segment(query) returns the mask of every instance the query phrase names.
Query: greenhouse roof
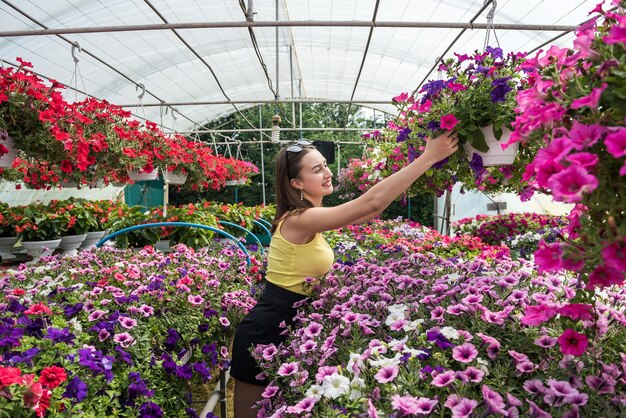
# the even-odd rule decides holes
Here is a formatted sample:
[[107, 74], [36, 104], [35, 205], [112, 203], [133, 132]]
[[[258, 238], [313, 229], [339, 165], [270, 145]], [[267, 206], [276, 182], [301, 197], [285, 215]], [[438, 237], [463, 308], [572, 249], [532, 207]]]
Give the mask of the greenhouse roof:
[[[4, 0], [0, 7], [0, 56], [6, 65], [16, 65], [16, 56], [33, 63], [35, 72], [112, 103], [123, 105], [140, 117], [159, 122], [167, 129], [187, 131], [217, 117], [261, 103], [296, 100], [356, 103], [394, 114], [390, 99], [401, 92], [412, 92], [428, 78], [436, 78], [437, 59], [484, 49], [488, 33], [491, 46], [499, 45], [506, 51], [531, 51], [544, 44], [571, 45], [572, 33], [553, 39], [583, 22], [597, 1], [533, 0], [482, 1], [478, 0], [238, 0], [11, 0]], [[83, 99], [83, 95], [68, 90], [68, 100]], [[488, 31], [488, 14], [493, 11], [493, 31]], [[145, 86], [145, 96], [140, 100], [141, 85]], [[71, 47], [77, 41], [81, 50]], [[73, 55], [79, 60], [76, 67]]]

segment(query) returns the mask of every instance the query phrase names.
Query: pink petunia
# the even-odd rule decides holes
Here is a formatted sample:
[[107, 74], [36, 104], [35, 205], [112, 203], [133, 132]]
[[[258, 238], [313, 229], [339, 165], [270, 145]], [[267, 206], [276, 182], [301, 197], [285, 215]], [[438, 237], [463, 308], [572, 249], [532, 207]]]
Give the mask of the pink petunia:
[[503, 398], [500, 394], [493, 390], [487, 385], [482, 385], [482, 394], [489, 411], [494, 414], [501, 414], [508, 417], [508, 412], [504, 409], [505, 405]]
[[548, 181], [548, 187], [551, 189], [554, 200], [569, 203], [576, 203], [581, 201], [584, 193], [590, 193], [596, 189], [599, 183], [597, 177], [589, 172], [584, 168], [578, 165], [572, 165], [559, 172], [552, 175]]
[[396, 365], [386, 365], [379, 370], [374, 377], [380, 383], [388, 383], [394, 380], [397, 376], [399, 372], [399, 367]]
[[588, 339], [586, 335], [578, 333], [572, 329], [567, 329], [558, 339], [557, 341], [561, 349], [562, 353], [571, 355], [576, 356], [581, 356], [585, 351], [588, 345]]
[[478, 351], [473, 344], [469, 343], [465, 343], [461, 345], [453, 348], [453, 352], [452, 357], [456, 360], [463, 363], [468, 363], [475, 359], [478, 355]]
[[398, 416], [413, 415], [421, 414], [425, 415], [430, 414], [439, 401], [426, 398], [418, 398], [410, 396], [401, 396], [396, 394], [392, 396], [392, 409], [399, 412]]
[[538, 338], [534, 340], [534, 343], [539, 346], [544, 348], [548, 348], [552, 347], [557, 344], [557, 339], [553, 337], [547, 336], [549, 335], [545, 335], [543, 336]]
[[465, 398], [461, 398], [458, 403], [451, 408], [452, 415], [450, 416], [453, 418], [467, 418], [471, 416], [478, 403], [476, 400], [469, 399]]
[[521, 319], [521, 323], [528, 326], [537, 326], [551, 319], [555, 316], [557, 312], [556, 308], [551, 307], [543, 305], [536, 306], [526, 306], [524, 312], [525, 316]]
[[584, 152], [569, 154], [566, 158], [567, 161], [575, 165], [579, 165], [588, 171], [593, 170], [597, 164], [599, 160], [597, 154], [595, 154]]
[[621, 241], [614, 242], [604, 247], [602, 251], [602, 256], [606, 265], [611, 268], [622, 272], [626, 271], [626, 239]]
[[597, 110], [599, 101], [602, 93], [608, 85], [604, 82], [601, 87], [594, 87], [589, 95], [575, 100], [572, 102], [571, 107], [573, 109], [577, 109], [581, 107], [588, 107], [594, 110]]
[[275, 385], [271, 382], [265, 389], [262, 394], [262, 397], [266, 399], [274, 397], [279, 391], [279, 387]]
[[539, 272], [556, 272], [562, 268], [562, 249], [559, 243], [546, 244], [544, 240], [539, 241], [538, 249], [534, 252], [535, 261]]
[[456, 373], [453, 371], [449, 370], [442, 373], [441, 373], [434, 377], [431, 384], [434, 386], [439, 387], [444, 387], [448, 386], [453, 383], [456, 377]]
[[280, 367], [277, 373], [281, 376], [289, 376], [294, 374], [298, 372], [299, 370], [299, 366], [297, 362], [291, 362], [289, 363], [283, 363]]
[[558, 313], [563, 316], [565, 316], [575, 320], [592, 320], [593, 318], [591, 311], [593, 309], [592, 305], [586, 304], [573, 303], [571, 304], [565, 305], [559, 309]]
[[624, 275], [620, 271], [613, 269], [608, 266], [604, 265], [600, 265], [593, 270], [589, 277], [589, 281], [586, 287], [588, 289], [596, 287], [601, 287], [599, 288], [608, 287], [614, 285], [622, 285], [624, 282]]
[[572, 126], [569, 131], [569, 137], [571, 140], [575, 149], [580, 150], [595, 145], [601, 138], [605, 131], [604, 127], [598, 124], [586, 125], [574, 120]]
[[440, 122], [440, 126], [442, 129], [449, 130], [453, 129], [459, 122], [457, 118], [452, 114], [448, 114], [441, 117]]
[[616, 129], [611, 129], [609, 134], [606, 136], [604, 141], [607, 151], [616, 158], [626, 156], [626, 128], [620, 127]]

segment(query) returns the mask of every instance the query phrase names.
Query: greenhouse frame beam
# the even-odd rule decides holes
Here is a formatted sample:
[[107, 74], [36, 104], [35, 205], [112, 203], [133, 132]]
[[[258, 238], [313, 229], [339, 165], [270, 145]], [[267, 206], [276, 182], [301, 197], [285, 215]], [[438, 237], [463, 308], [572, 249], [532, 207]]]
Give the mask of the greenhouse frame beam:
[[[279, 99], [278, 101], [273, 99], [258, 99], [256, 100], [228, 100], [206, 101], [184, 102], [166, 102], [165, 105], [170, 106], [186, 106], [209, 105], [238, 104], [255, 104], [296, 103], [325, 103], [348, 104], [392, 104], [391, 100], [346, 100], [324, 99]], [[120, 107], [157, 107], [163, 104], [159, 103], [151, 103], [145, 104], [130, 103], [128, 104], [121, 104]]]
[[[91, 57], [103, 65], [107, 67], [131, 83], [138, 87], [142, 85], [135, 81], [123, 72], [109, 64], [105, 61], [86, 50], [81, 48], [80, 52], [85, 54]], [[49, 30], [46, 25], [42, 23], [7, 0], [3, 0], [3, 2], [29, 20], [45, 29], [43, 30]], [[197, 125], [199, 124], [181, 112], [178, 112], [181, 116], [193, 124]], [[56, 34], [59, 38], [71, 45], [75, 45], [72, 41], [66, 37]], [[147, 89], [144, 91], [156, 99], [162, 102], [162, 101], [158, 96]], [[78, 91], [77, 89], [73, 88], [71, 89]], [[87, 96], [87, 92], [83, 93]], [[17, 65], [13, 64], [12, 65], [17, 67]], [[91, 97], [95, 97], [90, 95], [89, 95]], [[44, 78], [51, 79], [46, 77]]]
[[[251, 132], [271, 132], [271, 128], [245, 128], [241, 129], [201, 129], [190, 131], [176, 131], [183, 134], [188, 133], [228, 133]], [[365, 131], [370, 131], [372, 128], [352, 128], [346, 127], [342, 128], [338, 127], [302, 128], [298, 127], [296, 128], [280, 128], [280, 132], [287, 131], [347, 131], [356, 131], [360, 132]]]
[[[373, 35], [374, 27], [371, 27], [368, 36], [367, 41], [360, 66], [358, 72], [354, 85], [350, 99], [352, 101], [354, 98], [355, 93], [362, 73], [369, 49], [371, 41]], [[380, 0], [376, 0], [376, 1], [372, 18], [372, 22], [375, 23], [378, 10], [380, 2]], [[352, 102], [350, 102], [346, 114], [346, 119], [344, 124], [347, 124], [350, 113]]]
[[[415, 96], [416, 93], [423, 84], [428, 78], [432, 72], [442, 60], [442, 59], [455, 44], [465, 32], [468, 28], [463, 28], [452, 41], [441, 55], [435, 59], [435, 62], [428, 72], [421, 81], [416, 88], [412, 91], [411, 96]], [[474, 22], [482, 13], [487, 7], [493, 3], [493, 0], [488, 0], [484, 2], [482, 7], [480, 8], [469, 22], [469, 24], [472, 29], [478, 26], [478, 24], [474, 24]], [[490, 26], [487, 22], [486, 26], [488, 31]]]
[[37, 30], [0, 31], [0, 37], [41, 36], [68, 34], [82, 34], [112, 32], [151, 31], [203, 29], [244, 28], [291, 27], [346, 27], [423, 29], [427, 28], [448, 29], [485, 29], [539, 31], [573, 31], [578, 26], [560, 25], [530, 24], [495, 24], [439, 22], [367, 21], [255, 21], [251, 22], [245, 21], [229, 22], [198, 22], [137, 25], [125, 25], [90, 27], [74, 28], [61, 28]]

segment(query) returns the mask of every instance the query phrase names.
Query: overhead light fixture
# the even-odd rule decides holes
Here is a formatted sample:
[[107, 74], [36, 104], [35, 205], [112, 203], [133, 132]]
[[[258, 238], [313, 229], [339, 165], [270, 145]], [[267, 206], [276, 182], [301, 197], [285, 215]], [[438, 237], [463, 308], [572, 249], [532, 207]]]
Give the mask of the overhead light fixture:
[[276, 114], [272, 116], [271, 120], [273, 125], [271, 129], [271, 141], [274, 143], [279, 143], [280, 141], [280, 127], [279, 125], [281, 121], [281, 117], [277, 114]]

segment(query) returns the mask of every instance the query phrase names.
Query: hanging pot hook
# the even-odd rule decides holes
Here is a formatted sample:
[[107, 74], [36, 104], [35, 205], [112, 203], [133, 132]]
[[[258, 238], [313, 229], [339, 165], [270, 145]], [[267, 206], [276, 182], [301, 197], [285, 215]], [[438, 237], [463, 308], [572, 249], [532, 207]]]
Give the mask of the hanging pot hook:
[[145, 94], [146, 90], [145, 85], [141, 83], [137, 84], [136, 85], [136, 91], [139, 89], [141, 89], [141, 92], [138, 97], [139, 100], [142, 100]]
[[79, 59], [76, 55], [74, 50], [78, 49], [78, 52], [82, 52], [82, 49], [78, 41], [76, 41], [72, 43], [71, 54], [75, 63], [79, 63]]

